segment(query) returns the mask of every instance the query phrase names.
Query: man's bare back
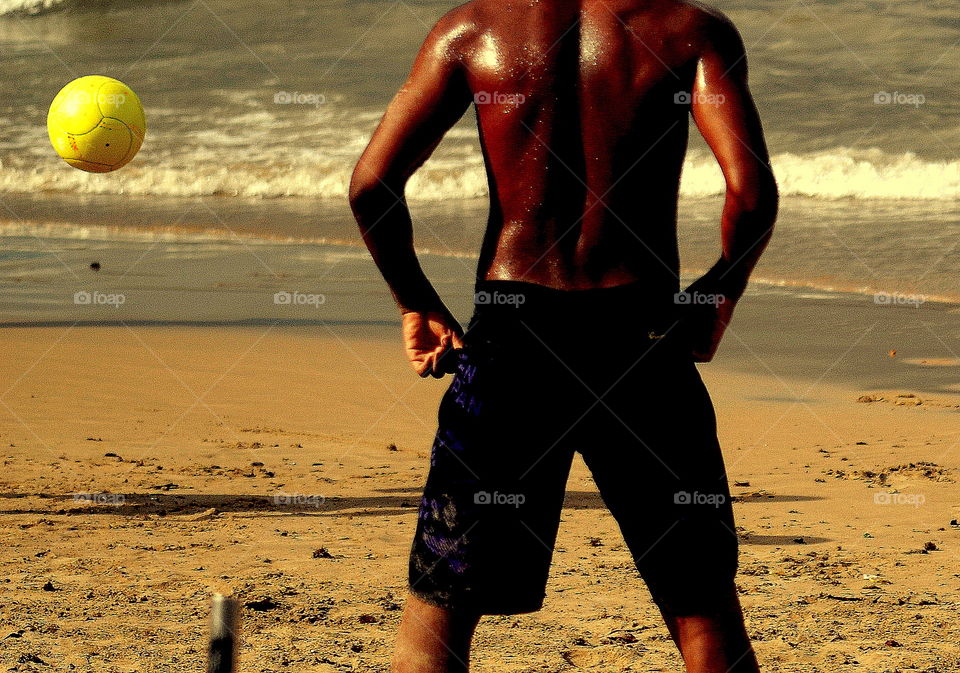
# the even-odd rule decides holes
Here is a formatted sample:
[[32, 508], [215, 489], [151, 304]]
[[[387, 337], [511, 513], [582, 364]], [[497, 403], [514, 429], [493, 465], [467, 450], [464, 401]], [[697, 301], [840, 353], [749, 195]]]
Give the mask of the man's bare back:
[[478, 0], [460, 9], [450, 48], [463, 51], [467, 86], [479, 97], [477, 110], [480, 132], [490, 170], [491, 214], [479, 268], [485, 279], [521, 279], [563, 289], [613, 286], [640, 279], [674, 293], [678, 266], [675, 230], [677, 190], [687, 136], [688, 96], [692, 89], [700, 47], [715, 18], [693, 6], [670, 1], [605, 3], [597, 0], [563, 3]]
[[719, 161], [728, 184], [722, 221], [722, 254], [716, 266], [692, 289], [721, 293], [729, 300], [710, 315], [701, 315], [699, 360], [710, 359], [769, 234], [776, 208], [776, 192], [759, 121], [747, 86], [744, 48], [735, 27], [718, 12], [694, 2], [679, 0], [581, 0], [577, 2], [474, 0], [447, 13], [427, 36], [408, 80], [391, 103], [356, 168], [351, 185], [351, 202], [366, 241], [404, 314], [409, 333], [432, 334], [428, 313], [443, 315], [445, 309], [416, 262], [408, 211], [401, 199], [407, 178], [425, 161], [447, 131], [474, 103], [489, 181], [490, 215], [478, 262], [478, 280], [521, 280], [560, 289], [585, 289], [643, 282], [653, 303], [671, 302], [679, 284], [676, 208], [690, 113]]

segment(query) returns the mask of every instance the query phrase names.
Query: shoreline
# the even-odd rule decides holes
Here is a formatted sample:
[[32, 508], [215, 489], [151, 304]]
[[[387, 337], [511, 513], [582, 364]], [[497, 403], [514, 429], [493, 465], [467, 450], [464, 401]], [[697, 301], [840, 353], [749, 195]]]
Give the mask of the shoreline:
[[[867, 296], [835, 295], [829, 299], [792, 293], [761, 292], [752, 287], [741, 301], [714, 361], [700, 366], [799, 381], [832, 383], [863, 391], [895, 390], [938, 395], [960, 394], [960, 310], [952, 304], [927, 303], [916, 307], [875, 303]], [[275, 329], [306, 337], [337, 332], [399, 344], [400, 319], [380, 280], [356, 281], [326, 284], [330, 287], [318, 306], [275, 305], [274, 288], [204, 293], [131, 291], [122, 307], [81, 305], [67, 308], [61, 297], [58, 311], [71, 310], [70, 319], [7, 320], [0, 323], [0, 332], [23, 330], [166, 328], [218, 331]], [[450, 309], [465, 327], [472, 312], [472, 285], [463, 281], [463, 271], [448, 264], [431, 265], [430, 260], [424, 265]], [[251, 317], [240, 319], [228, 317], [244, 311]], [[216, 319], [189, 316], [215, 316], [219, 311], [223, 317]], [[615, 328], [617, 316], [611, 316], [611, 327]], [[6, 304], [0, 301], [0, 316]]]

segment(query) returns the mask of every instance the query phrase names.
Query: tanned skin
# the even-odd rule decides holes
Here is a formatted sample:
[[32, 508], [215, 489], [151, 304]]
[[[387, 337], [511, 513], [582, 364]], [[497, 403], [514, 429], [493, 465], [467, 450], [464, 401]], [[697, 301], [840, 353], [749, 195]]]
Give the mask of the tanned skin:
[[[777, 193], [758, 116], [748, 86], [744, 45], [734, 26], [720, 12], [690, 0], [474, 0], [445, 14], [425, 39], [408, 80], [392, 100], [354, 171], [349, 199], [367, 246], [400, 307], [406, 352], [418, 375], [440, 377], [452, 369], [447, 350], [462, 347], [462, 330], [421, 269], [413, 247], [412, 222], [403, 196], [406, 182], [474, 101], [490, 187], [490, 214], [479, 257], [478, 279], [526, 281], [560, 289], [605, 288], [639, 281], [648, 287], [651, 305], [673, 302], [679, 275], [676, 218], [679, 178], [688, 139], [689, 114], [718, 160], [727, 185], [721, 221], [721, 254], [715, 266], [686, 290], [725, 297], [718, 305], [687, 306], [683, 322], [694, 360], [710, 361], [771, 233], [777, 210]], [[403, 616], [393, 668], [396, 673], [466, 671], [471, 637], [479, 617], [438, 608], [410, 596]], [[735, 594], [711, 615], [663, 615], [691, 673], [758, 671]]]

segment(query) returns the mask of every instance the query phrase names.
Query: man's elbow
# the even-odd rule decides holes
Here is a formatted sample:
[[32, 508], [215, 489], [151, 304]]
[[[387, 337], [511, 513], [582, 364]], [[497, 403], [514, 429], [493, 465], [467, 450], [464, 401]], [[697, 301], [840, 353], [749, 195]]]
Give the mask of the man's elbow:
[[352, 210], [356, 213], [361, 212], [366, 209], [378, 192], [378, 181], [372, 176], [365, 172], [361, 172], [359, 165], [354, 171], [351, 178], [348, 191], [348, 200]]
[[776, 217], [779, 205], [779, 191], [775, 180], [771, 174], [753, 180], [749, 185], [741, 189], [734, 190], [734, 197], [741, 213], [756, 221], [763, 222], [768, 222], [771, 227]]
[[401, 197], [397, 193], [384, 178], [381, 172], [372, 167], [361, 162], [357, 164], [352, 174], [348, 192], [348, 199], [353, 213], [361, 213], [376, 207], [387, 201], [393, 201]]
[[775, 220], [779, 205], [779, 190], [775, 178], [770, 173], [764, 182], [761, 199], [759, 200], [762, 208], [771, 220]]

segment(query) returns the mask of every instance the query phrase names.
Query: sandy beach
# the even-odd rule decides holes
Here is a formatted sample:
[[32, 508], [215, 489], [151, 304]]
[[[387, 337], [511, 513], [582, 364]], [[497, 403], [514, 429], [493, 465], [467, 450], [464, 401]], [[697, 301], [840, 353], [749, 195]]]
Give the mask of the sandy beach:
[[[403, 359], [394, 326], [289, 327], [79, 326], [3, 328], [0, 408], [3, 460], [0, 571], [0, 659], [9, 671], [196, 671], [203, 667], [209, 594], [230, 591], [243, 601], [241, 671], [385, 671], [405, 594], [406, 560], [443, 382], [417, 379]], [[958, 559], [960, 396], [906, 389], [875, 390], [741, 371], [720, 362], [700, 367], [716, 405], [741, 539], [739, 589], [759, 659], [765, 671], [951, 671], [960, 666], [960, 617]], [[475, 644], [476, 671], [678, 671], [683, 665], [579, 456], [571, 475], [544, 611], [482, 620]]]
[[[215, 591], [236, 595], [242, 607], [239, 673], [386, 673], [406, 596], [407, 564], [441, 396], [450, 380], [419, 380], [403, 356], [396, 307], [360, 235], [347, 198], [357, 161], [401, 86], [432, 110], [392, 128], [417, 128], [455, 108], [411, 90], [411, 66], [430, 28], [457, 3], [435, 0], [240, 2], [233, 0], [0, 0], [0, 457], [0, 671], [15, 673], [194, 673], [205, 669], [210, 601]], [[605, 209], [619, 221], [614, 238], [565, 239], [573, 258], [596, 248], [586, 279], [611, 255], [639, 251], [622, 224], [687, 286], [717, 262], [734, 203], [762, 220], [750, 183], [770, 169], [781, 196], [775, 230], [714, 361], [699, 367], [715, 404], [741, 545], [738, 586], [750, 637], [764, 673], [957, 673], [960, 667], [960, 125], [957, 2], [804, 2], [717, 0], [749, 52], [749, 85], [766, 142], [707, 142], [696, 128], [747, 128], [742, 56], [721, 68], [735, 87], [695, 108], [734, 111], [720, 124], [685, 115], [708, 78], [702, 65], [740, 48], [722, 28], [724, 48], [693, 51], [694, 37], [631, 26], [662, 3], [601, 3], [644, 46], [629, 57], [583, 16], [556, 37], [535, 36], [540, 19], [522, 24], [523, 59], [474, 93], [488, 99], [536, 82], [516, 117], [541, 143], [518, 131], [503, 147], [536, 149], [509, 160], [490, 153], [496, 135], [478, 95], [402, 190], [414, 224], [414, 245], [423, 269], [456, 318], [467, 323], [488, 216], [547, 223], [529, 240], [586, 228]], [[482, 619], [474, 641], [472, 670], [479, 673], [682, 672], [684, 665], [580, 456], [575, 457], [543, 611]], [[93, 73], [121, 79], [145, 107], [147, 136], [132, 162], [110, 174], [78, 171], [56, 154], [47, 122], [52, 100], [69, 81]], [[509, 50], [487, 31], [482, 73], [507, 70]], [[614, 348], [635, 336], [615, 327], [641, 300], [604, 324], [597, 348]], [[765, 170], [720, 168], [722, 154], [759, 158]], [[679, 267], [663, 229], [675, 193]], [[598, 139], [629, 129], [650, 137], [606, 149]], [[542, 63], [576, 64], [580, 52], [581, 74], [536, 74]], [[490, 15], [505, 15], [529, 4], [547, 18], [568, 8], [518, 2]], [[674, 76], [644, 91], [635, 88], [663, 66]], [[464, 51], [467, 29], [434, 55]], [[504, 195], [523, 193], [523, 207], [505, 210]], [[510, 178], [487, 169], [490, 160], [519, 172]], [[636, 497], [646, 497], [647, 475], [637, 474]], [[421, 156], [419, 152], [372, 152], [381, 157]], [[666, 46], [688, 55], [659, 57]], [[528, 189], [550, 185], [543, 199]]]

